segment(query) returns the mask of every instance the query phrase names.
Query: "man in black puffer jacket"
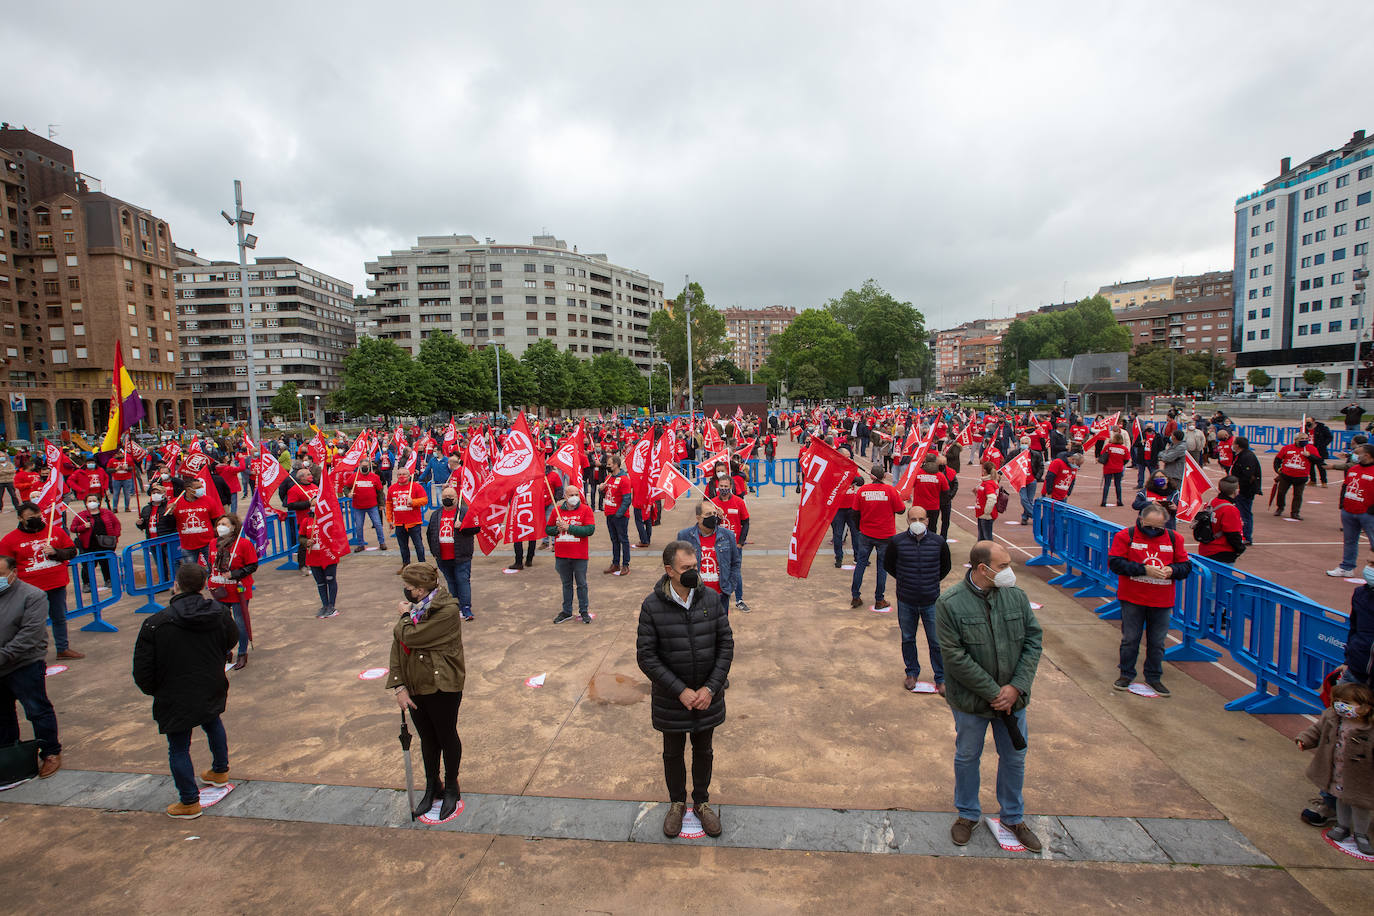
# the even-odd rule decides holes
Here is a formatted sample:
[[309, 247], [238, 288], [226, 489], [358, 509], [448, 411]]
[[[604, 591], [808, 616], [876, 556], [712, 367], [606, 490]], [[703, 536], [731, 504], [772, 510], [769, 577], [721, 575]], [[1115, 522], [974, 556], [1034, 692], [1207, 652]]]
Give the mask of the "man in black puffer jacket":
[[227, 785], [229, 768], [226, 733], [220, 718], [226, 707], [228, 684], [224, 669], [227, 653], [238, 643], [238, 629], [228, 608], [202, 594], [207, 575], [203, 566], [191, 562], [179, 566], [169, 607], [144, 621], [137, 638], [133, 660], [133, 679], [142, 692], [154, 697], [152, 712], [161, 732], [167, 736], [172, 775], [181, 799], [167, 808], [168, 816], [180, 818], [200, 817], [199, 791], [189, 751], [192, 732], [198, 726], [205, 731], [212, 754], [212, 767], [200, 775], [201, 781], [217, 786]]
[[686, 806], [685, 745], [690, 733], [692, 745], [693, 809], [708, 836], [721, 835], [720, 817], [708, 803], [713, 758], [712, 739], [714, 729], [725, 720], [724, 692], [733, 655], [733, 637], [720, 594], [700, 583], [698, 559], [690, 543], [674, 540], [663, 550], [664, 574], [643, 602], [638, 622], [637, 663], [652, 683], [652, 726], [663, 733], [663, 761], [671, 805], [664, 821], [664, 834], [672, 838], [680, 834]]
[[951, 570], [952, 564], [948, 543], [941, 535], [927, 529], [926, 511], [918, 505], [908, 509], [908, 528], [888, 540], [883, 559], [883, 567], [895, 580], [901, 647], [905, 672], [904, 689], [915, 692], [920, 672], [919, 654], [916, 643], [917, 626], [924, 626], [936, 691], [944, 696], [944, 678], [943, 659], [935, 629], [935, 603], [941, 592], [941, 583]]

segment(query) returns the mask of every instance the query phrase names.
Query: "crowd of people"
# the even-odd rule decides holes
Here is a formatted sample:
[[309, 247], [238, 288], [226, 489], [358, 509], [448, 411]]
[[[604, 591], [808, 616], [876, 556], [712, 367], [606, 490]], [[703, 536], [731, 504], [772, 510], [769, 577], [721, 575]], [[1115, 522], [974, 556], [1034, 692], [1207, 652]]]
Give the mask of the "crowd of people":
[[[0, 745], [18, 737], [17, 701], [33, 725], [45, 778], [62, 765], [55, 715], [41, 680], [49, 621], [57, 659], [81, 659], [69, 642], [64, 613], [74, 564], [79, 587], [95, 594], [112, 576], [106, 552], [119, 548], [131, 497], [143, 539], [175, 537], [175, 550], [163, 551], [163, 578], [174, 582], [170, 608], [144, 621], [135, 651], [135, 683], [152, 697], [180, 797], [167, 811], [176, 818], [200, 815], [189, 737], [199, 727], [208, 737], [213, 762], [198, 781], [222, 786], [228, 774], [225, 663], [242, 670], [253, 641], [250, 615], [261, 545], [246, 533], [255, 513], [277, 512], [297, 541], [296, 563], [317, 585], [320, 620], [339, 614], [339, 565], [365, 549], [369, 524], [380, 553], [395, 539], [402, 590], [387, 683], [420, 736], [425, 783], [416, 812], [447, 820], [460, 812], [458, 713], [465, 681], [462, 627], [476, 620], [471, 577], [474, 553], [511, 545], [510, 574], [528, 574], [546, 549], [562, 590], [554, 623], [594, 621], [587, 573], [601, 515], [611, 562], [603, 574], [629, 577], [675, 499], [651, 465], [698, 466], [701, 486], [688, 482], [693, 521], [666, 544], [639, 616], [637, 662], [652, 684], [652, 726], [663, 733], [664, 773], [670, 804], [663, 831], [677, 836], [688, 806], [686, 744], [692, 743], [692, 809], [708, 835], [720, 835], [720, 817], [710, 804], [714, 730], [723, 722], [733, 648], [729, 611], [745, 611], [743, 556], [750, 537], [751, 457], [776, 458], [780, 434], [806, 448], [819, 440], [852, 461], [855, 472], [837, 503], [830, 533], [835, 567], [844, 567], [846, 542], [852, 555], [851, 607], [862, 607], [867, 568], [874, 565], [873, 608], [887, 610], [887, 579], [893, 578], [905, 691], [922, 689], [918, 630], [923, 629], [933, 689], [949, 704], [955, 723], [953, 842], [963, 846], [980, 823], [978, 766], [989, 726], [998, 758], [999, 821], [1029, 851], [1042, 845], [1024, 821], [1027, 709], [1041, 649], [1041, 630], [994, 524], [1015, 505], [1021, 526], [1033, 520], [1036, 499], [1070, 501], [1086, 460], [1101, 466], [1100, 507], [1123, 505], [1123, 478], [1136, 469], [1135, 521], [1113, 538], [1108, 556], [1123, 614], [1116, 689], [1131, 689], [1144, 641], [1143, 681], [1164, 698], [1163, 652], [1176, 590], [1193, 568], [1177, 522], [1190, 522], [1199, 555], [1235, 564], [1253, 542], [1253, 499], [1264, 491], [1260, 462], [1226, 417], [1082, 417], [1071, 411], [965, 410], [957, 405], [925, 412], [884, 408], [778, 412], [765, 417], [537, 422], [528, 433], [545, 475], [513, 496], [495, 525], [472, 510], [474, 499], [519, 431], [509, 423], [445, 429], [399, 428], [253, 444], [240, 434], [147, 451], [130, 442], [106, 455], [56, 448], [12, 458], [18, 526], [0, 541], [0, 708]], [[1369, 804], [1344, 764], [1353, 729], [1370, 725], [1370, 647], [1374, 640], [1373, 559], [1357, 594], [1335, 712], [1298, 741], [1319, 751], [1314, 767], [1325, 794], [1302, 814], [1311, 823], [1336, 821], [1366, 849]], [[1275, 512], [1300, 520], [1303, 489], [1341, 469], [1344, 554], [1334, 574], [1353, 574], [1361, 530], [1374, 542], [1374, 445], [1357, 441], [1347, 455], [1333, 457], [1325, 424], [1311, 420], [1273, 459]], [[952, 585], [949, 528], [964, 466], [976, 468], [972, 495], [975, 538], [963, 578]], [[1204, 486], [1189, 475], [1215, 461], [1225, 476]], [[352, 544], [339, 542], [340, 510], [351, 513]]]

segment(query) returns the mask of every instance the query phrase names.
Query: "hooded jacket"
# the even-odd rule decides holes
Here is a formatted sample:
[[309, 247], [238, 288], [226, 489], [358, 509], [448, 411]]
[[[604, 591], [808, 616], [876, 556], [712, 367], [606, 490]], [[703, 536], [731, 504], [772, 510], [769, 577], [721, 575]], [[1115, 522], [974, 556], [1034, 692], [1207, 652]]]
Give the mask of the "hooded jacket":
[[[666, 732], [695, 732], [716, 727], [725, 720], [725, 686], [733, 656], [733, 636], [721, 596], [709, 587], [699, 586], [691, 591], [690, 606], [685, 608], [667, 593], [672, 581], [664, 574], [643, 602], [639, 617], [636, 651], [638, 666], [651, 681], [651, 711], [653, 728]], [[706, 710], [689, 710], [681, 702], [680, 695], [685, 688], [699, 689], [704, 687], [712, 692], [712, 701]]]
[[137, 638], [133, 658], [133, 675], [135, 683], [142, 692], [153, 697], [152, 713], [161, 733], [189, 731], [225, 712], [229, 684], [224, 669], [226, 655], [238, 642], [238, 631], [229, 608], [199, 593], [173, 595], [168, 607], [144, 621]]
[[16, 578], [14, 582], [0, 594], [0, 677], [4, 677], [27, 665], [45, 658], [48, 641], [47, 620], [48, 604], [45, 592]]

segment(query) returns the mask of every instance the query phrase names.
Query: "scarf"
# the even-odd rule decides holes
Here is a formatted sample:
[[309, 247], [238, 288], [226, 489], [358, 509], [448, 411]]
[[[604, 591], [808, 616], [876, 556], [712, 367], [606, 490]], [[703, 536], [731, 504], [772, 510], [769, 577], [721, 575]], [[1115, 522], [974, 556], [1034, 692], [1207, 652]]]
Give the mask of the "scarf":
[[427, 613], [433, 598], [437, 591], [437, 587], [416, 603], [413, 603], [409, 613], [413, 624], [418, 624], [423, 620]]

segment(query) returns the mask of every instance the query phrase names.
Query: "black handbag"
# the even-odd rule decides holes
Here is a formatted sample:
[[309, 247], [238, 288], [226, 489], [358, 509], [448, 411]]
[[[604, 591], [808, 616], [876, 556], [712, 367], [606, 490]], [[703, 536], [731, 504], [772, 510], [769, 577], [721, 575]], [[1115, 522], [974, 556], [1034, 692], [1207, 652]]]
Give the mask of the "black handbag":
[[116, 535], [104, 534], [102, 535], [93, 535], [91, 539], [94, 546], [103, 551], [112, 551], [116, 548], [117, 540]]
[[5, 746], [0, 746], [0, 786], [6, 786], [36, 777], [39, 771], [38, 753], [39, 749], [37, 740], [28, 740]]

